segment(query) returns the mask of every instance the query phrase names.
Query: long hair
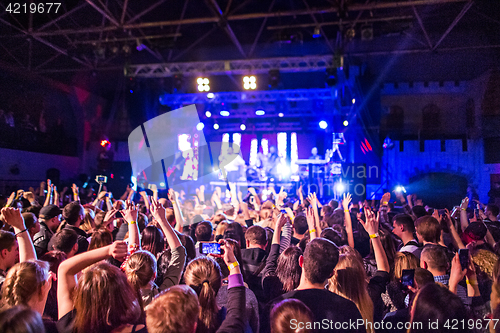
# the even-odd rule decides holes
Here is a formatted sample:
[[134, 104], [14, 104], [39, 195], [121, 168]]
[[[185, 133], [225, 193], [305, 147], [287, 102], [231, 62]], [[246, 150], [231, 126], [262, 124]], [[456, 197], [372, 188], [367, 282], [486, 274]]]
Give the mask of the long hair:
[[295, 323], [312, 323], [314, 317], [311, 311], [304, 303], [299, 300], [293, 299], [286, 299], [275, 305], [271, 312], [271, 333], [306, 333], [313, 332], [314, 330], [305, 328], [303, 329], [293, 329], [293, 320], [296, 320]]
[[368, 322], [373, 322], [374, 308], [373, 303], [368, 293], [366, 272], [363, 265], [355, 255], [345, 254], [340, 255], [338, 263], [335, 268], [333, 276], [328, 280], [328, 289], [333, 292], [338, 294], [354, 302], [358, 308], [364, 320]]
[[80, 229], [81, 229], [88, 233], [92, 233], [95, 228], [95, 224], [94, 220], [95, 216], [95, 212], [89, 208], [85, 208], [84, 210], [85, 214], [84, 219], [80, 225]]
[[[437, 332], [453, 332], [453, 326], [445, 327], [445, 323], [450, 323], [455, 321], [459, 322], [463, 321], [467, 322], [468, 318], [466, 309], [460, 298], [444, 287], [436, 283], [431, 283], [424, 286], [418, 293], [415, 298], [411, 312], [411, 324], [408, 333], [423, 332], [429, 332], [429, 323], [438, 323]], [[467, 326], [460, 329], [461, 332], [472, 332]]]
[[141, 234], [141, 238], [142, 248], [150, 252], [158, 259], [158, 254], [162, 252], [165, 248], [165, 243], [163, 234], [161, 230], [155, 226], [150, 225], [143, 230]]
[[221, 271], [218, 263], [213, 259], [206, 257], [201, 257], [193, 260], [187, 265], [184, 276], [185, 283], [194, 289], [198, 296], [200, 307], [197, 332], [214, 332], [220, 324], [217, 321], [217, 316], [219, 309], [216, 302], [216, 296], [221, 286]]
[[295, 246], [291, 246], [286, 249], [279, 256], [277, 265], [276, 274], [279, 279], [283, 285], [283, 290], [285, 293], [293, 290], [297, 288], [300, 282], [300, 278], [302, 270], [298, 262], [300, 257], [303, 253], [301, 249]]
[[42, 297], [42, 288], [47, 282], [49, 275], [49, 264], [46, 262], [38, 260], [31, 260], [19, 263], [10, 268], [2, 287], [2, 302], [4, 307], [10, 307], [18, 305], [28, 305], [28, 303], [34, 296]]
[[107, 229], [101, 227], [96, 230], [93, 234], [88, 248], [88, 251], [96, 249], [110, 245], [113, 243], [113, 236], [111, 232]]
[[399, 281], [402, 276], [402, 271], [406, 269], [414, 269], [420, 266], [418, 259], [416, 256], [409, 252], [397, 252], [394, 259], [394, 268], [392, 277], [394, 281]]
[[130, 255], [125, 265], [125, 272], [127, 276], [127, 279], [136, 292], [140, 304], [142, 309], [144, 309], [144, 305], [142, 301], [141, 289], [149, 284], [153, 279], [157, 271], [157, 261], [155, 257], [149, 251], [139, 250]]
[[79, 279], [78, 284], [74, 292], [74, 305], [76, 312], [74, 325], [76, 333], [107, 333], [124, 324], [133, 324], [137, 323], [141, 315], [141, 311], [137, 297], [132, 287], [128, 282], [126, 277], [120, 269], [105, 262], [100, 262], [84, 270]]

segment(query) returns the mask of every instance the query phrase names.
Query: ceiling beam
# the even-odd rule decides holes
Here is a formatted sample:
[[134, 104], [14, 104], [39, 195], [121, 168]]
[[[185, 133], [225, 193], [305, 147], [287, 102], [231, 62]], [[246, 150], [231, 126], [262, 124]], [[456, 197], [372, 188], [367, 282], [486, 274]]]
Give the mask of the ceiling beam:
[[133, 17], [129, 20], [127, 21], [127, 25], [128, 25], [134, 22], [141, 17], [154, 9], [166, 1], [167, 0], [161, 0], [146, 9]]
[[45, 29], [49, 27], [57, 22], [62, 19], [67, 17], [71, 15], [75, 12], [84, 7], [88, 5], [85, 3], [83, 3], [62, 15], [52, 20], [38, 28], [37, 31], [40, 32]]
[[102, 15], [117, 27], [121, 26], [120, 25], [118, 21], [117, 21], [102, 9], [93, 2], [94, 1], [89, 0], [85, 0], [86, 2]]
[[219, 19], [219, 23], [228, 36], [235, 46], [236, 46], [243, 57], [246, 58], [247, 56], [234, 32], [228, 22], [217, 2], [216, 0], [209, 0], [210, 5], [211, 4]]
[[472, 7], [473, 3], [473, 1], [469, 1], [469, 2], [465, 4], [461, 11], [442, 36], [438, 41], [432, 48], [432, 50], [435, 50], [456, 25], [470, 8]]
[[412, 8], [415, 15], [415, 17], [416, 17], [420, 27], [422, 30], [427, 41], [428, 45], [430, 49], [433, 49], [433, 46], [429, 36], [426, 30], [422, 20], [419, 14], [418, 13], [417, 9], [413, 6]]

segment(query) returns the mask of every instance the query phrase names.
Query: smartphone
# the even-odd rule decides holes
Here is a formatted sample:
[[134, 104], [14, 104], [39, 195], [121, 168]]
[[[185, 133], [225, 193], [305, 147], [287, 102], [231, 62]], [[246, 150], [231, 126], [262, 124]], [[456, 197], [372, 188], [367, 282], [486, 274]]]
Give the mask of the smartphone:
[[414, 278], [415, 270], [413, 269], [405, 269], [402, 271], [401, 284], [403, 290], [408, 290], [408, 287], [414, 287]]
[[96, 178], [96, 182], [99, 183], [106, 183], [107, 181], [107, 176], [101, 175], [97, 175]]
[[223, 249], [221, 249], [221, 245], [219, 243], [215, 242], [200, 242], [199, 245], [199, 252], [202, 254], [206, 255], [211, 254], [215, 254], [222, 255], [223, 253]]
[[463, 270], [468, 268], [469, 266], [469, 249], [459, 249], [459, 258], [462, 269]]

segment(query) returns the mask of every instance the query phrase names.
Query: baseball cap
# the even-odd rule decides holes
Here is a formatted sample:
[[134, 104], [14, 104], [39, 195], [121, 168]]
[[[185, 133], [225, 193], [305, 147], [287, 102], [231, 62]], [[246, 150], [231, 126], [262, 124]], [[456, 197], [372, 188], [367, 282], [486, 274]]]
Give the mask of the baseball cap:
[[50, 205], [45, 206], [40, 210], [39, 217], [42, 219], [48, 220], [53, 218], [61, 214], [62, 214], [62, 212], [60, 208], [55, 205], [50, 204]]

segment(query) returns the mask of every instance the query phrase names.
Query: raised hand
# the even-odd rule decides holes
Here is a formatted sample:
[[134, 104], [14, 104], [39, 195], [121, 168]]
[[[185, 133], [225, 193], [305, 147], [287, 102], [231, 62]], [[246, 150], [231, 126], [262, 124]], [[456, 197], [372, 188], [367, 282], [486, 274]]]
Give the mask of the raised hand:
[[105, 197], [107, 193], [106, 191], [101, 191], [98, 195], [98, 199], [101, 200], [103, 200]]
[[35, 200], [35, 197], [33, 193], [31, 192], [24, 192], [23, 195], [24, 198], [31, 202]]
[[79, 188], [80, 187], [76, 186], [77, 185], [73, 183], [71, 188], [73, 192], [73, 194], [78, 194], [79, 190]]
[[365, 223], [362, 219], [359, 219], [359, 221], [369, 235], [375, 234], [378, 232], [379, 228], [379, 215], [374, 213], [369, 209], [365, 207], [364, 210], [366, 221]]
[[224, 251], [223, 257], [224, 261], [228, 266], [233, 263], [237, 262], [237, 260], [234, 254], [234, 244], [231, 243], [222, 239], [219, 243], [221, 244], [221, 249], [225, 250]]
[[311, 204], [313, 207], [317, 207], [317, 199], [315, 191], [314, 193], [310, 193], [308, 196], [308, 199]]
[[166, 211], [164, 207], [156, 199], [152, 198], [152, 202], [151, 209], [152, 214], [155, 220], [160, 223], [166, 221]]
[[387, 192], [383, 194], [381, 201], [381, 205], [384, 205], [390, 201], [391, 194], [389, 193], [391, 192]]
[[434, 209], [432, 216], [433, 217], [440, 223], [442, 219], [442, 218], [441, 214], [440, 216], [438, 210], [436, 209]]
[[114, 218], [118, 210], [114, 208], [106, 212], [105, 216], [103, 221], [104, 225], [108, 225]]
[[128, 200], [124, 203], [126, 204], [126, 209], [122, 211], [123, 218], [124, 218], [127, 223], [134, 221], [138, 222], [137, 221], [138, 216], [138, 212], [137, 208], [134, 203]]
[[276, 219], [274, 229], [276, 233], [276, 230], [281, 230], [288, 220], [288, 218], [285, 214], [281, 213], [280, 213]]
[[173, 190], [175, 189], [169, 188], [167, 196], [168, 196], [169, 202], [170, 200], [173, 204], [173, 202], [176, 201], [176, 192]]
[[315, 225], [314, 214], [312, 207], [308, 207], [306, 211], [306, 218], [309, 229], [310, 230], [311, 230], [315, 229]]
[[254, 196], [257, 196], [256, 190], [252, 187], [251, 187], [249, 189], [248, 187], [248, 191]]
[[7, 224], [11, 225], [11, 226], [20, 230], [22, 230], [26, 229], [23, 216], [21, 215], [21, 211], [18, 209], [10, 207], [6, 207], [2, 208], [1, 212]]
[[114, 258], [119, 261], [124, 261], [128, 254], [128, 247], [126, 242], [122, 241], [116, 241], [111, 245], [110, 245], [108, 254]]
[[463, 211], [464, 210], [468, 207], [469, 202], [469, 198], [467, 197], [465, 197], [462, 201], [460, 207]]
[[344, 193], [343, 196], [342, 204], [344, 211], [349, 210], [349, 206], [352, 200], [352, 197], [350, 193]]

